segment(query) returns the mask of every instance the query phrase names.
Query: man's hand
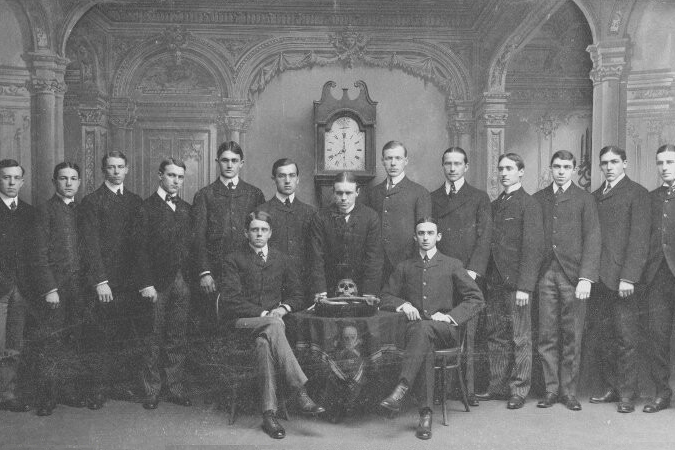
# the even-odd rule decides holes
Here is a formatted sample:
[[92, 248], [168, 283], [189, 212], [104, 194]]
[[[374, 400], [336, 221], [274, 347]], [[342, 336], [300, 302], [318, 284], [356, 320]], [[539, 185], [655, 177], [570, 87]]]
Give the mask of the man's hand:
[[275, 317], [280, 319], [284, 317], [288, 312], [285, 308], [280, 306], [271, 310], [268, 315], [268, 316]]
[[113, 297], [112, 292], [107, 282], [96, 286], [96, 290], [99, 302], [106, 303], [113, 301]]
[[527, 292], [522, 291], [518, 290], [516, 293], [516, 305], [519, 306], [524, 306], [528, 304], [529, 302], [529, 293]]
[[149, 286], [140, 291], [143, 298], [150, 299], [154, 304], [157, 300], [157, 294], [156, 290], [153, 286]]
[[212, 276], [210, 274], [206, 274], [200, 278], [200, 287], [203, 293], [207, 294], [211, 294], [215, 292], [216, 292], [216, 286]]
[[408, 320], [412, 321], [421, 320], [421, 317], [419, 313], [418, 309], [409, 303], [404, 303], [401, 307], [401, 311], [405, 314], [408, 319]]
[[622, 298], [626, 298], [630, 296], [634, 293], [634, 284], [627, 281], [625, 281], [621, 280], [619, 284], [619, 296]]
[[324, 299], [327, 298], [327, 292], [323, 292], [319, 293], [315, 293], [314, 297], [314, 301], [315, 303], [319, 301], [320, 299]]
[[446, 322], [452, 324], [453, 324], [453, 321], [451, 320], [449, 315], [439, 312], [435, 312], [431, 317], [431, 319], [435, 321]]
[[55, 291], [48, 293], [45, 297], [45, 301], [46, 301], [50, 308], [54, 309], [58, 307], [60, 302], [59, 296], [57, 291]]
[[471, 270], [467, 270], [468, 275], [475, 281], [477, 277], [477, 273]]
[[575, 291], [575, 295], [577, 299], [581, 300], [585, 300], [590, 297], [591, 287], [591, 282], [587, 280], [579, 280]]

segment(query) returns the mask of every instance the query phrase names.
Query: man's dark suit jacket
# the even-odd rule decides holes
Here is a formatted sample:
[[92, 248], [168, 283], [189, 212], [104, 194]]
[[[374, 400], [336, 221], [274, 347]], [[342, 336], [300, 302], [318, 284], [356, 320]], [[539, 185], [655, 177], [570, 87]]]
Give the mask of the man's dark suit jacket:
[[327, 292], [330, 297], [340, 278], [352, 278], [356, 283], [361, 294], [378, 294], [381, 282], [383, 259], [380, 232], [380, 222], [376, 212], [363, 204], [356, 203], [350, 215], [348, 223], [344, 225], [344, 216], [339, 213], [338, 208], [334, 205], [321, 211], [313, 217], [310, 228], [312, 284], [314, 293]]
[[182, 199], [177, 200], [175, 213], [163, 198], [156, 192], [143, 201], [136, 224], [135, 235], [138, 265], [137, 284], [139, 290], [153, 285], [157, 291], [162, 291], [171, 285], [180, 270], [186, 279], [191, 275], [192, 266], [190, 256], [193, 240], [193, 233], [190, 212], [190, 205]]
[[538, 201], [542, 208], [545, 240], [545, 255], [541, 270], [545, 270], [552, 259], [556, 258], [570, 282], [574, 284], [582, 277], [596, 283], [598, 276], [598, 268], [600, 260], [601, 246], [600, 226], [594, 196], [572, 183], [569, 188], [557, 198], [551, 185], [535, 193], [533, 197]]
[[4, 203], [0, 201], [0, 296], [4, 296], [16, 286], [25, 295], [32, 286], [29, 279], [30, 275], [30, 264], [36, 253], [35, 242], [36, 234], [37, 210], [26, 202], [19, 200], [16, 210], [12, 212]]
[[675, 195], [668, 195], [668, 187], [662, 186], [650, 192], [651, 208], [651, 235], [648, 259], [644, 274], [644, 281], [648, 283], [652, 282], [664, 258], [671, 272], [675, 274]]
[[430, 195], [426, 188], [405, 177], [388, 192], [386, 179], [381, 183], [368, 189], [362, 202], [377, 212], [380, 218], [382, 242], [385, 256], [394, 269], [398, 263], [410, 257], [415, 247], [413, 239], [415, 224], [418, 219], [431, 216], [431, 200]]
[[269, 251], [265, 262], [250, 248], [226, 255], [222, 267], [222, 280], [220, 288], [222, 302], [226, 318], [231, 319], [253, 317], [259, 317], [263, 311], [269, 311], [277, 307], [282, 303], [287, 304], [295, 312], [301, 310], [304, 302], [301, 285], [296, 271], [289, 257], [275, 249], [268, 247]]
[[73, 207], [66, 205], [62, 198], [55, 194], [44, 204], [39, 206], [39, 217], [38, 224], [39, 238], [38, 253], [34, 263], [37, 294], [42, 296], [51, 291], [60, 287], [66, 281], [74, 275], [79, 275], [81, 267], [80, 258], [82, 244], [79, 226], [81, 213], [79, 204]]
[[123, 195], [119, 196], [112, 192], [104, 183], [95, 191], [84, 197], [80, 206], [82, 215], [82, 234], [85, 245], [84, 253], [87, 266], [88, 280], [92, 286], [107, 280], [111, 289], [136, 290], [135, 275], [136, 267], [133, 243], [134, 223], [143, 200], [124, 186]]
[[606, 183], [593, 193], [597, 203], [602, 239], [602, 248], [599, 271], [599, 278], [609, 289], [617, 291], [621, 279], [636, 283], [641, 281], [649, 250], [651, 219], [651, 207], [648, 191], [642, 186], [625, 176], [606, 195], [602, 194]]
[[438, 231], [442, 234], [442, 238], [437, 245], [438, 249], [444, 254], [460, 260], [467, 270], [471, 270], [485, 277], [490, 254], [490, 245], [492, 233], [492, 222], [490, 202], [488, 194], [470, 185], [466, 181], [461, 189], [451, 198], [446, 193], [444, 184], [431, 194], [432, 204], [432, 215], [438, 223]]
[[448, 314], [460, 325], [464, 324], [481, 310], [485, 303], [482, 293], [474, 281], [468, 274], [460, 261], [438, 252], [425, 264], [419, 255], [399, 264], [383, 289], [381, 293], [382, 304], [380, 309], [393, 311], [405, 302], [409, 302], [418, 309], [422, 318], [429, 318], [437, 312]]
[[224, 255], [242, 249], [246, 242], [244, 232], [245, 216], [254, 210], [265, 201], [262, 191], [256, 187], [247, 183], [240, 179], [236, 188], [231, 192], [219, 178], [211, 184], [199, 190], [195, 196], [192, 209], [195, 230], [196, 256], [197, 274], [210, 271], [215, 279], [222, 265]]
[[498, 199], [492, 202], [493, 230], [491, 248], [493, 261], [503, 283], [513, 289], [529, 292], [533, 292], [537, 281], [543, 254], [544, 236], [541, 207], [537, 201], [524, 191], [522, 187], [503, 200]]

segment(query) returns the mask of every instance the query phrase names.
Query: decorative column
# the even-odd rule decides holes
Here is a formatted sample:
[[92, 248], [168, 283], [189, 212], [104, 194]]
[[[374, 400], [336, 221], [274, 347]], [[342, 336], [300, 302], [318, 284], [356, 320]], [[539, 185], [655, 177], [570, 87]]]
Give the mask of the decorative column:
[[446, 106], [446, 110], [448, 115], [448, 129], [451, 139], [450, 138], [451, 145], [461, 147], [467, 154], [469, 162], [469, 169], [468, 178], [471, 180], [477, 180], [477, 160], [479, 159], [476, 154], [474, 146], [475, 128], [475, 120], [473, 117], [473, 109], [471, 104], [465, 103], [457, 103], [453, 101], [449, 101]]
[[116, 150], [128, 154], [133, 147], [133, 126], [137, 120], [137, 105], [133, 100], [126, 98], [112, 99], [110, 107], [110, 116], [109, 121], [111, 126], [112, 138], [112, 145], [110, 150]]
[[498, 157], [505, 152], [505, 131], [508, 115], [507, 102], [510, 94], [503, 92], [485, 92], [479, 105], [477, 118], [478, 122], [477, 144], [478, 152], [476, 172], [478, 186], [484, 186], [489, 196], [493, 199], [497, 197], [500, 191], [500, 185], [498, 181]]
[[218, 121], [222, 128], [226, 140], [234, 141], [243, 146], [245, 133], [247, 132], [254, 117], [252, 109], [253, 104], [249, 100], [233, 99], [223, 99], [219, 116]]

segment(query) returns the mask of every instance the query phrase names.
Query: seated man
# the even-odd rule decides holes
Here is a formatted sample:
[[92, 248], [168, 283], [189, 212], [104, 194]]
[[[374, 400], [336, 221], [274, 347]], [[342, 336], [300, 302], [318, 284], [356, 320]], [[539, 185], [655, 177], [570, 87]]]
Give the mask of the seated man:
[[[423, 406], [420, 409], [420, 421], [415, 435], [421, 439], [429, 439], [431, 434], [434, 376], [434, 349], [456, 346], [459, 341], [459, 333], [456, 327], [465, 323], [479, 312], [484, 305], [483, 295], [460, 261], [438, 252], [435, 245], [442, 237], [433, 218], [422, 218], [417, 221], [414, 235], [419, 251], [418, 255], [399, 264], [382, 291], [382, 309], [403, 312], [409, 320], [406, 328], [405, 349], [399, 383], [391, 394], [380, 403], [381, 410], [398, 412], [406, 394], [422, 370], [419, 382], [420, 391], [417, 396]], [[460, 298], [454, 299], [453, 294], [459, 294]]]
[[267, 245], [272, 232], [271, 216], [262, 210], [248, 214], [244, 225], [249, 248], [226, 256], [223, 265], [221, 293], [224, 303], [225, 316], [233, 320], [236, 328], [250, 333], [256, 344], [256, 356], [261, 374], [262, 407], [263, 413], [263, 430], [274, 439], [285, 438], [285, 431], [276, 418], [277, 403], [275, 374], [278, 370], [290, 388], [295, 389], [301, 411], [308, 414], [324, 413], [324, 408], [314, 403], [305, 390], [307, 378], [299, 365], [285, 336], [285, 326], [282, 318], [289, 312], [300, 309], [303, 303], [301, 284], [290, 258]]

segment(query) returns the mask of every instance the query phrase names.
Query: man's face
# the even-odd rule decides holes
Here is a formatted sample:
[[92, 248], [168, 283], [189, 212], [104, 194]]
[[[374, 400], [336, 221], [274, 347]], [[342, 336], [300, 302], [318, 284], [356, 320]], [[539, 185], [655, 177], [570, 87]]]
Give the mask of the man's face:
[[441, 233], [437, 233], [437, 225], [433, 223], [426, 222], [416, 225], [415, 239], [420, 249], [426, 252], [436, 247], [437, 242], [441, 240]]
[[271, 229], [268, 222], [260, 220], [252, 220], [249, 226], [247, 231], [245, 231], [245, 235], [250, 245], [258, 249], [264, 248], [268, 241], [271, 236]]
[[236, 177], [239, 173], [244, 163], [244, 162], [238, 154], [228, 150], [223, 152], [217, 160], [220, 170], [221, 176], [227, 179], [231, 179]]
[[177, 193], [184, 183], [184, 178], [185, 170], [181, 167], [171, 164], [165, 167], [163, 173], [159, 171], [159, 182], [161, 187], [168, 193], [173, 195]]
[[612, 182], [618, 177], [623, 174], [627, 165], [627, 161], [623, 161], [620, 156], [610, 151], [604, 154], [600, 159], [600, 167], [602, 172], [604, 176], [607, 181]]
[[558, 158], [555, 158], [551, 165], [551, 171], [554, 181], [557, 186], [561, 187], [571, 180], [572, 175], [574, 172], [574, 166], [572, 160], [566, 160]]
[[454, 152], [450, 153], [446, 153], [443, 157], [443, 164], [444, 174], [448, 182], [455, 182], [462, 178], [469, 167], [467, 163], [465, 163], [464, 157], [465, 156], [459, 153]]
[[125, 177], [128, 172], [128, 167], [125, 162], [124, 158], [110, 157], [106, 159], [106, 164], [103, 168], [104, 178], [110, 183], [116, 186], [119, 186], [123, 184]]
[[13, 198], [17, 197], [18, 193], [24, 182], [22, 170], [20, 167], [8, 167], [0, 169], [0, 192], [8, 197]]
[[671, 186], [675, 181], [675, 152], [671, 151], [666, 151], [656, 155], [656, 163], [658, 172], [663, 181]]
[[524, 169], [518, 169], [516, 162], [508, 158], [502, 158], [498, 165], [499, 179], [501, 185], [505, 188], [507, 188], [518, 183], [521, 179], [524, 174]]
[[403, 147], [399, 146], [384, 151], [382, 157], [382, 162], [389, 178], [394, 178], [400, 175], [404, 170], [408, 162], [408, 159], [405, 155], [405, 151]]
[[281, 166], [276, 169], [276, 173], [273, 179], [275, 182], [277, 191], [281, 194], [289, 196], [295, 192], [299, 181], [299, 178], [297, 172], [297, 168], [295, 164], [291, 164], [289, 165]]
[[56, 192], [61, 196], [69, 199], [75, 197], [80, 185], [80, 178], [77, 171], [72, 168], [64, 168], [59, 170], [58, 174], [55, 180], [53, 180]]
[[346, 213], [355, 203], [358, 193], [357, 183], [349, 182], [336, 182], [333, 189], [335, 202], [342, 213]]

